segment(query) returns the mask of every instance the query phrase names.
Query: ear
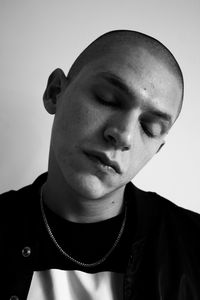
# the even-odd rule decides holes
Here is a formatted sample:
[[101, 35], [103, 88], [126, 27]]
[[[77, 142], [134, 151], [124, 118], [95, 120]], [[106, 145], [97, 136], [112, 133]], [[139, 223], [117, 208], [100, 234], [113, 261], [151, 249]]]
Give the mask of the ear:
[[164, 140], [158, 149], [156, 153], [158, 153], [165, 144], [165, 142]]
[[50, 114], [55, 114], [56, 110], [57, 102], [59, 94], [63, 91], [66, 86], [67, 79], [64, 73], [61, 69], [57, 68], [59, 69], [54, 70], [49, 77], [47, 84], [47, 86], [43, 96], [43, 100], [45, 108]]

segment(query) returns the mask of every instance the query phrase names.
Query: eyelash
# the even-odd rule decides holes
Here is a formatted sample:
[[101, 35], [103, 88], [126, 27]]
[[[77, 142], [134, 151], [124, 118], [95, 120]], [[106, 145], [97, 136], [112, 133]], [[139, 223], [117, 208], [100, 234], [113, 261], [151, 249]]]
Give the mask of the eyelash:
[[100, 103], [107, 106], [116, 107], [118, 106], [118, 103], [115, 101], [116, 102], [112, 101], [108, 101], [104, 100], [104, 98], [97, 95], [95, 95], [95, 97], [99, 103]]
[[[99, 103], [100, 103], [106, 106], [115, 107], [119, 106], [120, 105], [116, 102], [108, 101], [104, 100], [104, 98], [97, 95], [95, 95], [95, 97]], [[154, 139], [152, 138], [156, 138], [156, 135], [152, 134], [152, 132], [148, 130], [146, 126], [142, 123], [141, 122], [141, 126], [143, 131], [148, 137]]]
[[142, 130], [143, 130], [146, 135], [150, 138], [155, 138], [156, 136], [149, 131], [145, 125], [141, 123]]

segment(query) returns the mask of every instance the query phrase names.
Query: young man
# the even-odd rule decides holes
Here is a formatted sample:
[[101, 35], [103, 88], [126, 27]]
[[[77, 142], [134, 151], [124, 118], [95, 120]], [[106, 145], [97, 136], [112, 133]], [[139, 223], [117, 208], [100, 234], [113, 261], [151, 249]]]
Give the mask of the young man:
[[2, 227], [4, 232], [3, 239], [4, 279], [3, 291], [4, 299], [45, 299], [68, 300], [155, 299], [200, 299], [200, 272], [199, 263], [200, 243], [198, 239], [200, 231], [200, 218], [198, 214], [183, 209], [154, 193], [144, 192], [135, 187], [130, 181], [162, 147], [165, 142], [165, 138], [180, 112], [183, 98], [183, 77], [177, 62], [168, 49], [152, 37], [133, 31], [114, 31], [103, 35], [87, 47], [75, 61], [66, 77], [62, 70], [57, 69], [50, 76], [44, 96], [44, 105], [49, 114], [55, 114], [51, 138], [48, 173], [42, 175], [31, 185], [16, 191], [10, 191], [0, 196], [3, 208]]

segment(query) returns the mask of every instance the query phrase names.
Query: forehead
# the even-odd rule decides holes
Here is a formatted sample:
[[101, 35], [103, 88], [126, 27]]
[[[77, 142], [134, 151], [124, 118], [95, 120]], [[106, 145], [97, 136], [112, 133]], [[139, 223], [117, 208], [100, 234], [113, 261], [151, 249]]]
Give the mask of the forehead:
[[[140, 100], [140, 104], [146, 105], [147, 104], [151, 104], [159, 109], [168, 113], [172, 116], [172, 120], [175, 120], [181, 97], [181, 88], [177, 78], [167, 65], [162, 61], [148, 52], [146, 49], [142, 48], [130, 49], [130, 47], [122, 47], [97, 58], [85, 66], [80, 73], [80, 79], [89, 80], [89, 84], [95, 81], [102, 83], [108, 82], [110, 86], [116, 86], [112, 80], [109, 80], [109, 77], [118, 78], [132, 95], [136, 98]], [[117, 86], [120, 90], [120, 85]]]

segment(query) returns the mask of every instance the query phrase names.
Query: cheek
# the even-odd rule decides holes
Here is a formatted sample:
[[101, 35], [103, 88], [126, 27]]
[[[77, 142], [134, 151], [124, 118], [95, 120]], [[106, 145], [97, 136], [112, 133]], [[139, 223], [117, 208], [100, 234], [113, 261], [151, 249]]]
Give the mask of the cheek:
[[105, 118], [105, 114], [100, 111], [93, 105], [84, 99], [80, 99], [76, 98], [63, 104], [55, 118], [54, 126], [54, 130], [59, 137], [61, 143], [68, 144], [70, 148], [73, 144], [83, 142], [91, 137], [97, 136], [97, 134], [101, 129], [104, 123]]
[[153, 158], [157, 151], [157, 150], [159, 147], [157, 143], [153, 143], [149, 144], [145, 143], [146, 144], [140, 143], [141, 144], [138, 143], [132, 150], [130, 156], [131, 156], [130, 159], [129, 172], [131, 175], [129, 176], [135, 177], [140, 170]]

